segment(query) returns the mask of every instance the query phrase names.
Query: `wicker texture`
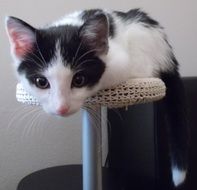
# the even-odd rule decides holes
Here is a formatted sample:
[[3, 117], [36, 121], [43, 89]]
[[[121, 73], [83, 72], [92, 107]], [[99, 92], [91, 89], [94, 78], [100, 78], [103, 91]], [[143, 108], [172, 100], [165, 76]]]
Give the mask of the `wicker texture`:
[[36, 98], [31, 95], [30, 94], [26, 92], [21, 83], [18, 83], [16, 87], [16, 98], [18, 102], [24, 103], [32, 105], [40, 105]]
[[[86, 100], [85, 105], [86, 106], [90, 107], [93, 105], [99, 105], [106, 106], [110, 108], [126, 107], [126, 106], [143, 103], [159, 100], [165, 96], [165, 89], [166, 91], [165, 85], [160, 79], [154, 78], [143, 78], [139, 79], [131, 79], [113, 88], [99, 91], [96, 95], [91, 97]], [[21, 84], [17, 84], [17, 86], [16, 97], [19, 102], [26, 103], [33, 105], [39, 105], [39, 102], [32, 96], [27, 93], [24, 89]]]

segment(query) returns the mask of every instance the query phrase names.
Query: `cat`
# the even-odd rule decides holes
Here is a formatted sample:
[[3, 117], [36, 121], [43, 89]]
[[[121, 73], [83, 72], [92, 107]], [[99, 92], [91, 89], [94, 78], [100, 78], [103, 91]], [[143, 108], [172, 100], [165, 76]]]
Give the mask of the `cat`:
[[81, 108], [86, 98], [95, 94], [98, 90], [105, 89], [118, 84], [131, 78], [157, 77], [163, 80], [167, 89], [164, 101], [167, 111], [167, 117], [169, 121], [169, 130], [171, 154], [172, 179], [175, 186], [181, 185], [185, 180], [187, 172], [187, 141], [188, 137], [187, 128], [187, 123], [185, 115], [184, 90], [179, 71], [179, 65], [175, 57], [171, 46], [169, 43], [163, 27], [146, 13], [138, 9], [133, 9], [127, 12], [113, 11], [109, 11], [98, 9], [92, 9], [75, 12], [65, 16], [60, 20], [41, 28], [37, 29], [25, 22], [15, 17], [6, 17], [6, 28], [11, 47], [11, 54], [14, 61], [14, 65], [18, 79], [29, 93], [36, 97], [47, 113], [63, 116], [67, 116], [76, 112]]

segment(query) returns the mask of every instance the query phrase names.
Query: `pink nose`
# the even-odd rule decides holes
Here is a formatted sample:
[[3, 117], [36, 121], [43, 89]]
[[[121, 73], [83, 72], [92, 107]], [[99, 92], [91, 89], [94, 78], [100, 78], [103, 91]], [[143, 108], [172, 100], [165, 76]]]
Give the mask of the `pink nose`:
[[60, 115], [65, 115], [69, 110], [69, 108], [65, 106], [60, 106], [62, 107], [58, 108], [57, 113]]

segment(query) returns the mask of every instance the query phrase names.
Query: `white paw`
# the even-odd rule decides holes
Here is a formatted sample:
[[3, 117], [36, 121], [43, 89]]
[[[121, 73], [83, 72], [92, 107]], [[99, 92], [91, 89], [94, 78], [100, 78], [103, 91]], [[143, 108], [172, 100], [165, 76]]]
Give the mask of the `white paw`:
[[187, 171], [185, 170], [181, 170], [176, 167], [173, 167], [172, 172], [172, 176], [174, 184], [176, 187], [182, 184], [185, 180]]

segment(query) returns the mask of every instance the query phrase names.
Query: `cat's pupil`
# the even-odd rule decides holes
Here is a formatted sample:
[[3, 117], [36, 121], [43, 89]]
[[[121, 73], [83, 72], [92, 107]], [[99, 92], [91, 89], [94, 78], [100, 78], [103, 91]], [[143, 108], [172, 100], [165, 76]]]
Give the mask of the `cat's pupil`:
[[43, 89], [49, 88], [50, 86], [48, 80], [44, 77], [36, 77], [35, 80], [35, 84], [38, 88]]
[[84, 86], [85, 82], [85, 78], [86, 79], [84, 75], [80, 74], [76, 74], [73, 78], [72, 85], [74, 87], [79, 87], [77, 88]]

